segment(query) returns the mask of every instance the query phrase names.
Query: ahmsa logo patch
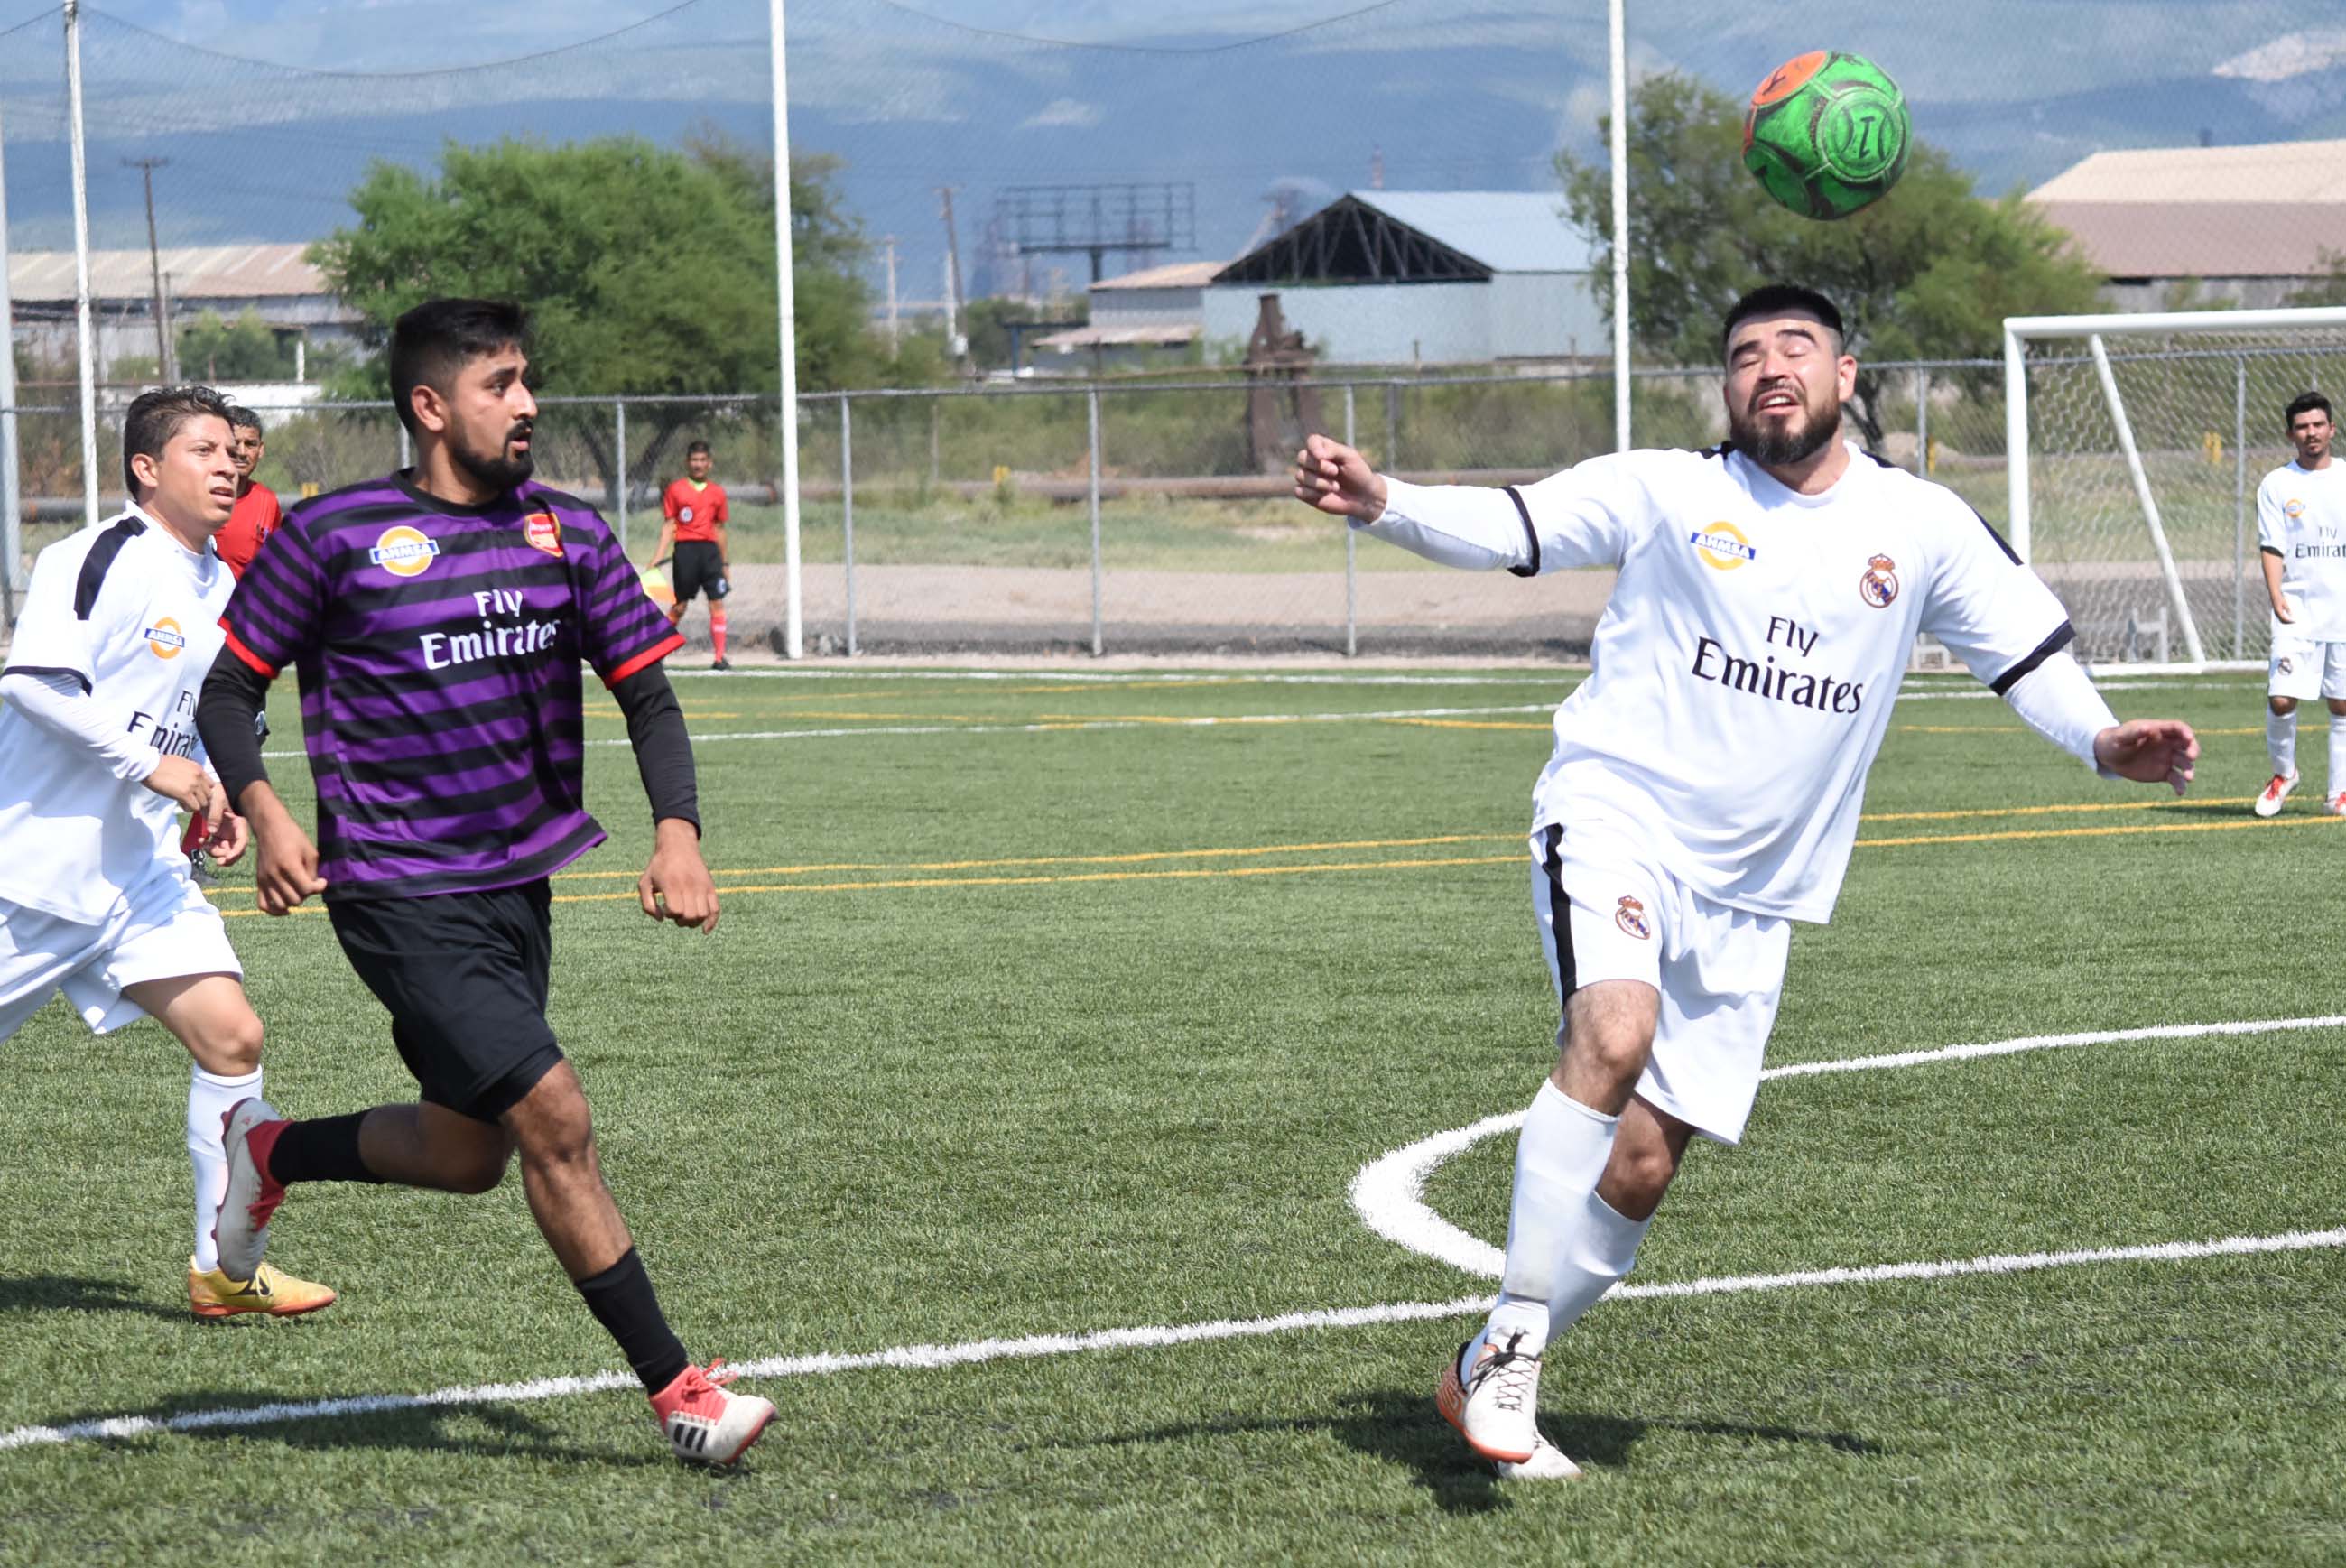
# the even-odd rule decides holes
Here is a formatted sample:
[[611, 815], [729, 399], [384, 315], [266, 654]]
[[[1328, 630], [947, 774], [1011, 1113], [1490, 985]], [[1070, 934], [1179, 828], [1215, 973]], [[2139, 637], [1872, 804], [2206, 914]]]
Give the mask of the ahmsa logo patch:
[[370, 561], [399, 577], [413, 577], [424, 572], [440, 553], [438, 543], [411, 525], [400, 524], [385, 530], [369, 552]]
[[551, 512], [539, 512], [528, 515], [524, 521], [525, 538], [529, 545], [542, 552], [559, 559], [564, 554], [559, 519]]
[[179, 656], [187, 645], [179, 625], [174, 618], [167, 616], [158, 619], [156, 624], [145, 629], [142, 636], [155, 657], [168, 661]]
[[1732, 571], [1755, 559], [1757, 552], [1741, 531], [1730, 523], [1722, 521], [1691, 533], [1688, 541], [1707, 565], [1719, 571]]

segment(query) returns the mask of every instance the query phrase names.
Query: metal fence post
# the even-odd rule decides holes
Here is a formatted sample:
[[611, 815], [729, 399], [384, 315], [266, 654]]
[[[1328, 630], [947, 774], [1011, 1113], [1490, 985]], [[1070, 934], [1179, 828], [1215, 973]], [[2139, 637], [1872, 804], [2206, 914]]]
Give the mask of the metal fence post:
[[1918, 368], [1914, 373], [1917, 441], [1914, 471], [1918, 475], [1927, 477], [1930, 472], [1929, 451], [1929, 423], [1930, 373], [1927, 368]]
[[1398, 469], [1397, 439], [1401, 382], [1395, 381], [1387, 382], [1385, 399], [1385, 450], [1381, 455], [1380, 466], [1389, 473]]
[[853, 518], [853, 476], [852, 438], [852, 401], [843, 391], [840, 396], [842, 454], [841, 458], [846, 607], [845, 647], [850, 657], [858, 653], [857, 614]]
[[941, 431], [942, 396], [930, 398], [929, 481], [932, 488], [941, 482]]
[[2234, 634], [2231, 655], [2236, 660], [2246, 657], [2245, 625], [2247, 545], [2247, 513], [2246, 426], [2247, 375], [2245, 354], [2236, 354], [2235, 461], [2235, 516]]
[[403, 471], [412, 466], [413, 460], [410, 437], [404, 422], [395, 420], [398, 438], [398, 467]]
[[626, 403], [623, 399], [614, 399], [617, 498], [616, 504], [617, 532], [623, 553], [627, 551], [628, 531], [627, 434], [627, 430]]
[[[1343, 528], [1345, 549], [1345, 654], [1348, 658], [1357, 657], [1357, 607], [1356, 532], [1346, 519]], [[1347, 446], [1356, 446], [1356, 402], [1354, 383], [1347, 382], [1344, 387], [1344, 442]]]
[[1088, 473], [1087, 494], [1091, 540], [1092, 602], [1092, 653], [1096, 657], [1104, 653], [1103, 617], [1103, 583], [1100, 491], [1101, 448], [1099, 389], [1096, 383], [1087, 388], [1088, 441]]

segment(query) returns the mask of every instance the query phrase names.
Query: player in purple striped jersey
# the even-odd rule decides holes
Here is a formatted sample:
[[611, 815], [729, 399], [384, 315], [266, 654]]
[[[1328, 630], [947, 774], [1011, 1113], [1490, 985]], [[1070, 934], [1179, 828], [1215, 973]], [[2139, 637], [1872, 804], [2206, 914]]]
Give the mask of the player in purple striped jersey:
[[[227, 644], [199, 703], [198, 721], [230, 794], [254, 826], [260, 908], [279, 916], [320, 893], [346, 957], [391, 1014], [393, 1041], [422, 1090], [418, 1103], [294, 1122], [251, 1100], [228, 1116], [230, 1182], [217, 1232], [223, 1257], [257, 1262], [286, 1186], [311, 1180], [373, 1181], [478, 1194], [497, 1185], [516, 1153], [532, 1213], [564, 1268], [642, 1380], [667, 1437], [682, 1459], [729, 1463], [758, 1437], [774, 1409], [693, 1363], [662, 1316], [641, 1259], [599, 1170], [587, 1102], [546, 1019], [551, 946], [549, 875], [604, 839], [583, 805], [581, 660], [592, 665], [622, 707], [655, 820], [655, 849], [638, 887], [646, 914], [709, 932], [718, 924], [717, 892], [701, 857], [692, 757], [681, 714], [659, 662], [683, 642], [648, 597], [603, 520], [582, 501], [533, 481], [525, 313], [511, 304], [446, 299], [417, 307], [396, 322], [388, 353], [394, 402], [417, 447], [414, 468], [299, 504], [254, 562], [222, 616]], [[269, 784], [251, 724], [271, 678], [298, 665], [305, 738], [319, 797], [314, 846]]]

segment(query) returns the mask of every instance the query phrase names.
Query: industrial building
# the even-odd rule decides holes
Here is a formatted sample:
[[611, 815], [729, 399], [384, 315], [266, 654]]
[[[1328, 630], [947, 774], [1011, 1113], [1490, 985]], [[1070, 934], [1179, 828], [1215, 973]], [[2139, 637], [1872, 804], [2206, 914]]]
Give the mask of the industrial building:
[[2052, 224], [2070, 233], [2104, 276], [2114, 309], [2153, 311], [2182, 305], [2275, 307], [2331, 270], [2329, 258], [2346, 257], [2346, 140], [2252, 145], [2118, 150], [2094, 154], [2030, 193], [2027, 199]]
[[[183, 327], [209, 310], [232, 321], [250, 308], [280, 337], [292, 337], [300, 351], [355, 338], [362, 318], [334, 297], [324, 277], [306, 260], [301, 243], [163, 249], [155, 258], [145, 249], [92, 251], [89, 259], [97, 363], [101, 378], [117, 359], [157, 357], [155, 270], [159, 262], [165, 307], [175, 327]], [[15, 341], [40, 363], [68, 365], [76, 360], [76, 256], [68, 250], [15, 252], [7, 260]]]

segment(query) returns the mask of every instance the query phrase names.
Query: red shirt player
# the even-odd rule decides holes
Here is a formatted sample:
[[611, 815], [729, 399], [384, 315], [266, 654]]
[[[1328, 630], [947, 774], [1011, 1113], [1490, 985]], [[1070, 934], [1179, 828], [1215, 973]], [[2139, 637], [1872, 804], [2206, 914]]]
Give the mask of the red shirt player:
[[238, 496], [229, 521], [215, 537], [214, 547], [221, 559], [240, 580], [254, 556], [282, 518], [279, 500], [273, 491], [251, 479], [264, 452], [263, 432], [258, 416], [249, 409], [231, 407], [232, 440], [229, 454], [238, 473]]
[[730, 670], [726, 654], [727, 617], [723, 601], [729, 591], [729, 559], [726, 526], [729, 519], [726, 491], [709, 478], [713, 461], [707, 442], [695, 440], [687, 447], [687, 476], [670, 483], [663, 496], [663, 523], [651, 557], [655, 565], [673, 549], [671, 578], [676, 602], [668, 611], [672, 624], [679, 622], [691, 598], [705, 592], [709, 600], [714, 657], [712, 669]]

